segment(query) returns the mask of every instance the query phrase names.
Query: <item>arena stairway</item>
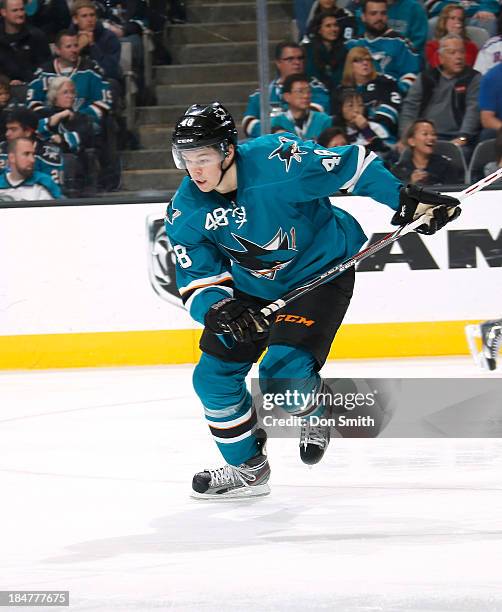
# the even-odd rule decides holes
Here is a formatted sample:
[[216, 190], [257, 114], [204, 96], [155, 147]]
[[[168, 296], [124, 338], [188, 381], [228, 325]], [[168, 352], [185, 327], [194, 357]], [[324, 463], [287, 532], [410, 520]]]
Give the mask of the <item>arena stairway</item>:
[[[167, 45], [174, 61], [170, 66], [154, 66], [154, 80], [157, 105], [136, 108], [136, 123], [141, 149], [122, 151], [123, 175], [122, 188], [124, 192], [139, 192], [143, 195], [162, 192], [173, 193], [185, 173], [175, 168], [170, 151], [170, 136], [175, 122], [190, 104], [197, 102], [201, 103], [219, 100], [232, 112], [237, 123], [241, 122], [248, 95], [258, 87], [255, 3], [248, 0], [189, 0], [186, 24], [169, 26], [167, 30]], [[291, 39], [292, 2], [276, 0], [267, 3], [269, 25], [270, 57], [273, 58], [273, 49], [279, 40]], [[271, 78], [274, 73], [271, 62]]]

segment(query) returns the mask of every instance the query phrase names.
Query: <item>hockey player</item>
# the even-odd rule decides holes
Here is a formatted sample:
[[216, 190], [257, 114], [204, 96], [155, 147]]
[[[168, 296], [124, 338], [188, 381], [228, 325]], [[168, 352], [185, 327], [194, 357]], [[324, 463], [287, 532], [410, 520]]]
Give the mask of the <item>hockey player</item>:
[[[358, 195], [367, 195], [393, 209], [392, 223], [402, 225], [426, 212], [431, 222], [418, 228], [431, 234], [460, 213], [457, 199], [414, 188], [404, 188], [385, 168], [374, 153], [367, 153], [362, 145], [327, 149], [288, 133], [267, 135], [237, 146], [237, 133], [233, 118], [218, 101], [208, 105], [192, 105], [174, 126], [172, 153], [177, 166], [188, 173], [166, 210], [166, 231], [177, 259], [177, 283], [183, 302], [193, 318], [205, 326], [200, 344], [203, 354], [194, 372], [193, 385], [202, 403], [210, 429], [227, 465], [195, 474], [192, 485], [194, 497], [214, 498], [267, 495], [270, 469], [264, 450], [265, 432], [257, 427], [257, 417], [244, 379], [265, 348], [269, 348], [259, 367], [260, 386], [263, 393], [287, 389], [290, 393], [327, 390], [319, 374], [350, 301], [354, 282], [354, 268], [292, 302], [283, 313], [268, 321], [259, 309], [358, 251], [367, 238], [353, 216], [331, 204], [329, 197], [341, 188]], [[329, 414], [329, 408], [322, 405], [293, 405], [287, 411], [303, 420], [300, 442], [301, 461], [312, 465], [321, 459], [329, 442], [329, 427], [315, 426], [309, 417]], [[303, 318], [308, 324], [296, 323]]]
[[[502, 319], [486, 321], [478, 325], [468, 325], [465, 330], [469, 346], [472, 354], [477, 364], [483, 368], [492, 371], [496, 369], [496, 360], [502, 344]], [[475, 338], [481, 338], [481, 351], [478, 352], [475, 342]]]

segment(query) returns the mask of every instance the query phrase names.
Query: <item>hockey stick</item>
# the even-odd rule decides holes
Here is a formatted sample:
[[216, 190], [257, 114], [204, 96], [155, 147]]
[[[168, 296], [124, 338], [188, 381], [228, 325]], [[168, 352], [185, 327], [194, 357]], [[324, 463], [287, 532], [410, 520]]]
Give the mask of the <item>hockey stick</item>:
[[[311, 281], [290, 291], [286, 295], [262, 308], [261, 313], [266, 317], [268, 317], [299, 297], [332, 279], [338, 276], [361, 261], [372, 255], [411, 231], [424, 224], [424, 220], [425, 214], [414, 221], [404, 226], [400, 226], [395, 230], [356, 254], [350, 258], [338, 264]], [[456, 197], [460, 202], [493, 183], [502, 177], [502, 167], [491, 174], [463, 190]]]

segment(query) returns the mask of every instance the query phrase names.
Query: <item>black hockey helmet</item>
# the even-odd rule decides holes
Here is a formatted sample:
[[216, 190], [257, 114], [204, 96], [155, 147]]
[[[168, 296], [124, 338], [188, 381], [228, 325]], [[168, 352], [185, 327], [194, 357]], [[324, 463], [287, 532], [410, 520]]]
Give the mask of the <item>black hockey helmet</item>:
[[175, 163], [178, 168], [185, 170], [186, 166], [181, 154], [182, 150], [191, 150], [211, 146], [220, 150], [224, 159], [228, 154], [230, 144], [237, 145], [238, 135], [234, 120], [228, 110], [216, 101], [208, 105], [195, 104], [189, 107], [181, 118], [176, 123], [172, 138], [172, 150]]

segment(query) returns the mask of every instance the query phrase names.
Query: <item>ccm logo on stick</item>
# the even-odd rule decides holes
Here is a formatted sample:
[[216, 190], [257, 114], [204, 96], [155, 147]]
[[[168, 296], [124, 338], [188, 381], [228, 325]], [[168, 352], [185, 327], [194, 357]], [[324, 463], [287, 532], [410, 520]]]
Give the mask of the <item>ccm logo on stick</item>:
[[302, 324], [308, 327], [312, 326], [316, 322], [313, 320], [309, 320], [303, 316], [287, 314], [281, 314], [276, 316], [275, 322], [277, 323], [282, 321], [292, 323]]

